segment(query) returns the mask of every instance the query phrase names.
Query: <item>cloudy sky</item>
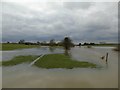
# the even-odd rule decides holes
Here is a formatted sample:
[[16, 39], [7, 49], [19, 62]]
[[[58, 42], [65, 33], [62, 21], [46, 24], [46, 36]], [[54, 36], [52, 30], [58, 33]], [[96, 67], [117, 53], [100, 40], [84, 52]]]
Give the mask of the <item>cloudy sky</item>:
[[27, 2], [11, 2], [8, 0], [3, 0], [2, 3], [2, 12], [1, 10], [2, 16], [2, 38], [3, 42], [8, 41], [19, 41], [20, 39], [24, 39], [27, 41], [45, 41], [43, 40], [49, 41], [50, 39], [61, 40], [66, 36], [70, 36], [72, 40], [76, 42], [99, 42], [103, 41], [112, 42], [116, 42], [118, 37], [118, 3], [116, 2], [89, 2], [41, 2], [37, 1]]

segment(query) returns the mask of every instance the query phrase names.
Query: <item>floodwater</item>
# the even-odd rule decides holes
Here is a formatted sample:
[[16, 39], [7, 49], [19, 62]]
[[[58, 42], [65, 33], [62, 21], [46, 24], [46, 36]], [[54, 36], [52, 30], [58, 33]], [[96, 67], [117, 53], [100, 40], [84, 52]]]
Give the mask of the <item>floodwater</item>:
[[[4, 67], [2, 69], [2, 79], [3, 77], [2, 83], [2, 87], [5, 88], [118, 88], [118, 52], [112, 51], [112, 48], [110, 47], [97, 47], [89, 48], [81, 47], [76, 47], [71, 49], [71, 57], [76, 60], [82, 61], [86, 61], [90, 62], [95, 63], [100, 66], [102, 66], [102, 68], [101, 69], [95, 68], [83, 68], [65, 69], [46, 69], [40, 68], [33, 66], [31, 66], [25, 63], [14, 66]], [[21, 50], [7, 51], [3, 51], [3, 60], [8, 60], [13, 57], [19, 55], [36, 55], [54, 53], [64, 53], [64, 51], [62, 48], [58, 48], [54, 49], [53, 50], [48, 47], [42, 47], [44, 48], [25, 49]], [[109, 54], [108, 61], [107, 65], [105, 61], [106, 60], [103, 60], [102, 61], [101, 56], [105, 56], [108, 51]]]
[[62, 53], [65, 51], [63, 49], [59, 47], [60, 48], [54, 48], [50, 47], [52, 48], [48, 47], [44, 46], [44, 47], [37, 48], [25, 49], [17, 50], [7, 51], [3, 51], [2, 54], [2, 60], [9, 60], [16, 56], [23, 55], [36, 55], [45, 54], [58, 53]]

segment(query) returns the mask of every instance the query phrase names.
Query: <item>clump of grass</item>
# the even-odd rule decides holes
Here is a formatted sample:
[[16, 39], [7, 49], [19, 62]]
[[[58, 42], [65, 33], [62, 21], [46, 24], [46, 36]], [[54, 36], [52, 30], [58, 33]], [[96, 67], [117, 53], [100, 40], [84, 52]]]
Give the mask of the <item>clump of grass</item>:
[[92, 68], [96, 68], [97, 67], [96, 64], [91, 63], [82, 61], [81, 62], [79, 61], [73, 60], [68, 56], [63, 55], [65, 54], [48, 54], [50, 55], [45, 55], [36, 62], [35, 63], [34, 65], [41, 68], [48, 68], [46, 69], [55, 68], [65, 68], [69, 69], [81, 67], [79, 68], [90, 68], [88, 67]]
[[31, 62], [37, 58], [39, 56], [34, 56], [31, 55], [27, 56], [17, 56], [12, 59], [7, 61], [3, 61], [2, 64], [2, 66], [11, 66], [19, 64], [26, 62]]

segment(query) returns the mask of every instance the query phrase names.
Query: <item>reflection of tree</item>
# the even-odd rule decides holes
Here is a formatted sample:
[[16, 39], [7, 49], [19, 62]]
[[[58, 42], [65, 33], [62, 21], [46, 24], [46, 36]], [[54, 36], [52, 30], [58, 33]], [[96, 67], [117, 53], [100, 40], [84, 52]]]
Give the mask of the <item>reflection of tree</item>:
[[52, 52], [54, 52], [55, 48], [50, 46], [49, 45], [49, 50]]
[[65, 50], [64, 53], [65, 55], [71, 57], [71, 55], [70, 50]]
[[108, 62], [106, 62], [106, 68], [108, 68]]

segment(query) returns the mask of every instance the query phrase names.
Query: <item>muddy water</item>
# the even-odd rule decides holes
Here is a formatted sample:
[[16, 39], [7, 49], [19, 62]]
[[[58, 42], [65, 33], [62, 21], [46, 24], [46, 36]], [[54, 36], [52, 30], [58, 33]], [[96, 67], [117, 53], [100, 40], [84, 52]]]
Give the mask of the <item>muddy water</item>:
[[[38, 68], [34, 66], [31, 66], [31, 67], [27, 64], [22, 64], [10, 67], [3, 67], [3, 88], [117, 88], [118, 86], [118, 53], [113, 51], [112, 52], [112, 48], [101, 48], [97, 47], [91, 48], [90, 49], [82, 47], [83, 48], [76, 47], [71, 49], [71, 54], [72, 58], [81, 61], [87, 61], [95, 63], [102, 66], [104, 68], [99, 69], [83, 68], [65, 69], [46, 69]], [[101, 60], [100, 57], [105, 55], [108, 51], [109, 55], [109, 57], [107, 65], [105, 62], [105, 60]], [[62, 54], [63, 50], [61, 50], [55, 49], [54, 54], [55, 52], [59, 53], [60, 51]], [[37, 53], [35, 51], [31, 53]], [[46, 51], [48, 51], [47, 49]], [[3, 58], [5, 58], [4, 56]]]

